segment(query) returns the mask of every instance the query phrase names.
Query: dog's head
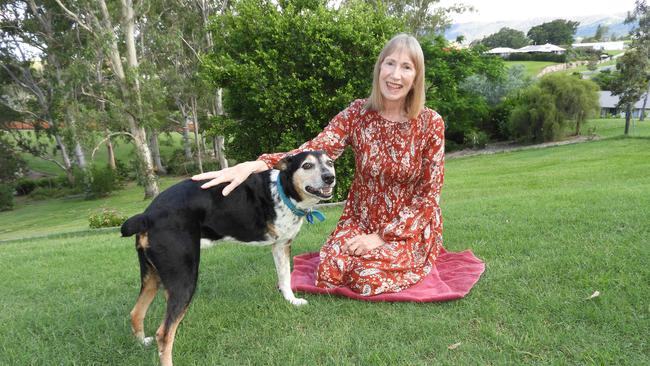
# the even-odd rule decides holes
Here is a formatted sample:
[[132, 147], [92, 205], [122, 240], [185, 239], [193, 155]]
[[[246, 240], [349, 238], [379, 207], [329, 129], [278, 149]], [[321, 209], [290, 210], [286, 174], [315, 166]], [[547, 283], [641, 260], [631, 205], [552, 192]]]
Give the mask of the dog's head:
[[307, 204], [314, 204], [321, 200], [327, 200], [332, 198], [335, 181], [335, 172], [333, 162], [331, 158], [321, 151], [306, 151], [284, 158], [274, 167], [280, 171], [279, 179], [281, 179], [286, 194], [297, 201]]

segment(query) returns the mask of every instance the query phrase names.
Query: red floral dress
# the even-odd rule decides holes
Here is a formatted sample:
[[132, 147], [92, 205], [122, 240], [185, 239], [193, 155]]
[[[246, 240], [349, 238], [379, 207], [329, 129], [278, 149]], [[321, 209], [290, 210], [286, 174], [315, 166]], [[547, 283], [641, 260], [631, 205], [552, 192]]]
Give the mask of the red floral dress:
[[[362, 295], [373, 295], [389, 292], [398, 292], [409, 287], [423, 279], [430, 271], [442, 249], [442, 218], [439, 203], [444, 171], [444, 121], [435, 111], [425, 108], [417, 118], [404, 122], [396, 122], [385, 119], [377, 112], [363, 110], [364, 100], [356, 100], [347, 108], [338, 114], [318, 136], [289, 153], [266, 154], [259, 157], [271, 168], [284, 156], [307, 150], [323, 150], [335, 160], [348, 144], [352, 147], [355, 157], [355, 174], [344, 209], [337, 226], [321, 249], [316, 286], [328, 288], [345, 286]], [[353, 256], [341, 252], [341, 248], [346, 241], [357, 235], [376, 233], [387, 243], [361, 256]]]

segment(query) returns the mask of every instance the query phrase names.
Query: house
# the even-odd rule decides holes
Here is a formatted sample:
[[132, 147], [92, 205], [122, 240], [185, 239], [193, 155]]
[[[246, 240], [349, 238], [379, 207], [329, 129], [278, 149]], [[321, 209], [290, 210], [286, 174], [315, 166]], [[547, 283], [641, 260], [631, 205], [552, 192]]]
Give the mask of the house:
[[[619, 97], [611, 94], [611, 91], [599, 91], [599, 104], [601, 109], [600, 113], [601, 117], [613, 116], [624, 117], [625, 115], [625, 107], [617, 107], [617, 103], [619, 102]], [[632, 111], [632, 118], [639, 118], [642, 109], [645, 96], [644, 94], [634, 105]], [[645, 109], [645, 113], [647, 116], [650, 109], [650, 103], [647, 104]]]
[[509, 56], [514, 53], [543, 53], [564, 54], [566, 50], [562, 48], [552, 44], [548, 44], [542, 45], [531, 45], [523, 47], [518, 49], [514, 49], [506, 47], [500, 47], [494, 48], [486, 52], [488, 54], [495, 54], [501, 57], [505, 58]]
[[595, 50], [607, 51], [618, 50], [623, 50], [625, 46], [623, 41], [615, 41], [613, 42], [606, 42], [584, 43], [576, 43], [572, 44], [572, 48], [591, 48]]
[[489, 54], [493, 54], [498, 55], [501, 57], [507, 57], [512, 53], [516, 52], [516, 49], [511, 48], [507, 47], [498, 47], [490, 50], [485, 53]]
[[547, 43], [543, 45], [531, 45], [520, 48], [515, 51], [518, 53], [547, 53], [560, 54], [564, 54], [566, 50], [562, 48], [552, 44]]

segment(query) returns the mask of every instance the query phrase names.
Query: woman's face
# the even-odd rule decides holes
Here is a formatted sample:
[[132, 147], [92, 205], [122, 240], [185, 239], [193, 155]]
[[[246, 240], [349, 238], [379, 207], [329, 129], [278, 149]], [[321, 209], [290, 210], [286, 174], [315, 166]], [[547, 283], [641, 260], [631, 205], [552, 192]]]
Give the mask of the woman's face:
[[402, 50], [397, 50], [385, 58], [381, 64], [379, 80], [381, 93], [385, 101], [399, 101], [403, 102], [411, 89], [416, 75], [415, 66], [408, 53]]

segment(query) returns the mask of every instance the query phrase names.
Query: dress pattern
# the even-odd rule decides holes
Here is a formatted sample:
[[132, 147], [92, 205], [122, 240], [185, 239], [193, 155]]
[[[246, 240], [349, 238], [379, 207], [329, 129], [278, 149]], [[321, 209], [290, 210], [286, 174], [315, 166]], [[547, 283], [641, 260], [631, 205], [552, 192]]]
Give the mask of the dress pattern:
[[[398, 292], [415, 284], [424, 278], [430, 271], [442, 249], [442, 218], [439, 203], [444, 173], [444, 123], [439, 114], [425, 107], [418, 117], [405, 122], [396, 122], [383, 118], [377, 111], [364, 110], [365, 100], [357, 100], [332, 119], [328, 126], [317, 136], [296, 149], [287, 153], [264, 154], [259, 158], [271, 168], [286, 155], [308, 150], [323, 150], [334, 159], [339, 157], [347, 145], [352, 147], [355, 158], [355, 174], [344, 209], [337, 226], [321, 249], [316, 286], [328, 288], [346, 286], [364, 296], [390, 292]], [[387, 243], [361, 256], [349, 255], [340, 251], [346, 241], [358, 235], [376, 233]]]

